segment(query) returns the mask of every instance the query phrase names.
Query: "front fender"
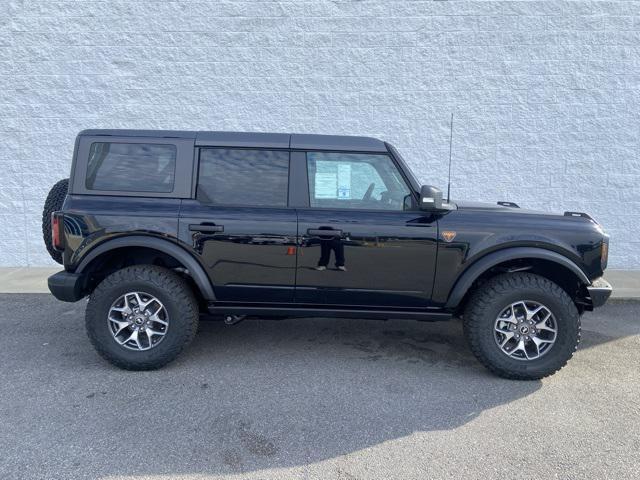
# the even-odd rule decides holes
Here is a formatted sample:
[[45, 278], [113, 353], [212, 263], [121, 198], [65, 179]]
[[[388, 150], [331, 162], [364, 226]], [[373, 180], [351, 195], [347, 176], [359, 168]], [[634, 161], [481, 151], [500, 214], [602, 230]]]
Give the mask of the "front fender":
[[553, 251], [535, 247], [512, 247], [490, 253], [478, 259], [466, 269], [463, 272], [456, 281], [445, 305], [446, 309], [455, 309], [460, 303], [475, 281], [485, 272], [491, 268], [501, 263], [512, 260], [527, 258], [532, 258], [548, 260], [568, 269], [573, 272], [583, 285], [590, 285], [589, 277], [585, 273], [578, 265], [568, 258], [558, 253]]

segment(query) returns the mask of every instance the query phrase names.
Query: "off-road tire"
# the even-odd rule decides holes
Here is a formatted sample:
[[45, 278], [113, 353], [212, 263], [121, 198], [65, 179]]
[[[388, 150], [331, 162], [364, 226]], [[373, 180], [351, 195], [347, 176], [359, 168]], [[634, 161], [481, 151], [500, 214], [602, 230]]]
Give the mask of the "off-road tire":
[[[466, 306], [463, 317], [463, 325], [466, 339], [473, 353], [484, 366], [494, 373], [503, 378], [519, 380], [536, 380], [553, 374], [564, 366], [576, 350], [579, 343], [581, 330], [580, 315], [574, 303], [567, 293], [559, 286], [546, 278], [530, 273], [511, 273], [494, 277], [474, 291]], [[549, 308], [557, 322], [557, 337], [554, 345], [546, 354], [537, 359], [524, 361], [511, 358], [501, 351], [494, 338], [494, 324], [500, 312], [510, 304], [519, 300], [529, 300], [539, 302]]]
[[[88, 336], [94, 347], [101, 356], [117, 367], [128, 370], [152, 370], [160, 368], [174, 360], [193, 339], [198, 329], [199, 311], [197, 300], [187, 282], [176, 273], [161, 267], [149, 265], [136, 265], [119, 270], [105, 278], [96, 288], [90, 296], [86, 311], [85, 322]], [[144, 292], [154, 296], [164, 304], [169, 317], [169, 325], [166, 335], [159, 344], [148, 350], [140, 351], [129, 350], [118, 344], [113, 337], [107, 320], [111, 306], [121, 295], [133, 291]]]
[[52, 244], [52, 236], [51, 213], [61, 209], [65, 198], [68, 192], [69, 179], [64, 179], [57, 182], [50, 190], [44, 204], [42, 218], [42, 227], [43, 239], [48, 252], [53, 260], [61, 264], [63, 263], [62, 252], [55, 250]]

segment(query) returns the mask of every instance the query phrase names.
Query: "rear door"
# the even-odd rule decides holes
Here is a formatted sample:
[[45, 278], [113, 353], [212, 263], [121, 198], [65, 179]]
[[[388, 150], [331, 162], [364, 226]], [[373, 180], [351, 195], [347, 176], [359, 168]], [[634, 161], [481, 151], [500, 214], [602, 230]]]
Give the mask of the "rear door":
[[297, 218], [295, 209], [288, 207], [289, 151], [276, 149], [218, 148], [199, 148], [199, 165], [195, 199], [183, 200], [179, 224], [179, 239], [200, 258], [213, 284], [217, 300], [226, 302], [263, 303], [292, 302], [295, 287]]
[[304, 182], [296, 182], [296, 186], [304, 185], [307, 207], [298, 209], [300, 246], [298, 254], [296, 302], [302, 303], [362, 307], [423, 307], [429, 305], [432, 291], [437, 251], [437, 221], [433, 215], [416, 208], [416, 197], [392, 157], [386, 154], [343, 152], [310, 152], [292, 154], [297, 162], [305, 162]]

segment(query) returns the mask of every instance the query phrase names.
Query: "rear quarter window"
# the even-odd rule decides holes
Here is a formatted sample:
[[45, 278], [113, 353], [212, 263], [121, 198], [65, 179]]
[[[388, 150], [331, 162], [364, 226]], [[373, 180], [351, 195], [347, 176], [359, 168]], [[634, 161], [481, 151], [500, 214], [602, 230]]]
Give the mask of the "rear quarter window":
[[85, 185], [88, 190], [139, 192], [149, 192], [168, 193], [173, 192], [176, 166], [176, 147], [172, 145], [137, 143], [94, 142], [90, 147]]

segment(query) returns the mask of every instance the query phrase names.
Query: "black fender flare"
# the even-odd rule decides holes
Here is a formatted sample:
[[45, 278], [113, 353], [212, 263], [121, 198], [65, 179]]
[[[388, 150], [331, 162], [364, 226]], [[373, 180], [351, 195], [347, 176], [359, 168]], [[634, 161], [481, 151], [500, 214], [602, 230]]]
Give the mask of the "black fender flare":
[[487, 254], [476, 261], [463, 272], [457, 280], [448, 298], [445, 308], [450, 309], [456, 308], [460, 303], [477, 278], [489, 269], [500, 263], [511, 260], [523, 258], [534, 258], [548, 260], [558, 264], [572, 271], [583, 284], [588, 285], [592, 282], [580, 267], [570, 259], [560, 253], [542, 248], [532, 247], [512, 247]]
[[171, 241], [152, 236], [134, 235], [135, 236], [120, 237], [106, 241], [93, 249], [88, 253], [84, 257], [76, 269], [76, 273], [81, 274], [92, 261], [101, 255], [117, 248], [130, 247], [145, 247], [160, 251], [171, 256], [181, 263], [186, 268], [193, 279], [204, 298], [209, 301], [215, 301], [215, 296], [211, 282], [204, 269], [192, 255], [184, 249]]

